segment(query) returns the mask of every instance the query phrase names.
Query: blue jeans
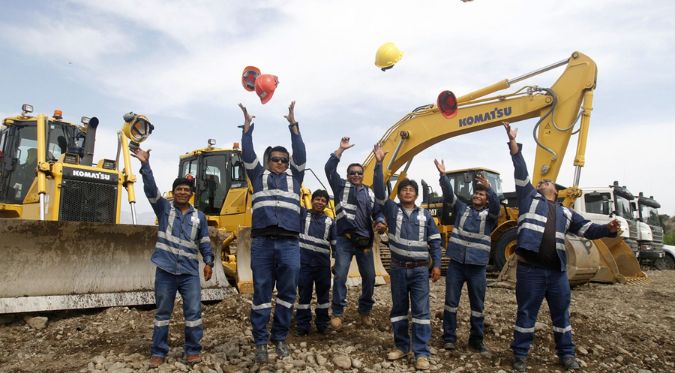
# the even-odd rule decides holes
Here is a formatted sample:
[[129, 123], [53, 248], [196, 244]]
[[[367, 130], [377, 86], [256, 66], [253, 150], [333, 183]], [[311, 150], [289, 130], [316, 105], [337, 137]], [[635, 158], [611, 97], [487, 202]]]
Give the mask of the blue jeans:
[[175, 275], [156, 267], [155, 290], [156, 309], [153, 333], [151, 351], [152, 356], [165, 357], [169, 351], [168, 341], [169, 329], [169, 323], [173, 310], [177, 290], [183, 299], [183, 310], [185, 322], [185, 346], [184, 350], [186, 355], [195, 355], [201, 352], [200, 342], [203, 335], [203, 328], [201, 316], [201, 295], [200, 276], [186, 274]]
[[314, 284], [316, 287], [316, 292], [317, 302], [315, 311], [316, 315], [315, 323], [317, 330], [322, 331], [326, 330], [329, 322], [328, 309], [330, 305], [329, 298], [331, 275], [329, 266], [307, 266], [303, 265], [300, 270], [299, 291], [299, 299], [296, 314], [296, 329], [309, 331], [312, 317], [311, 312], [311, 303]]
[[445, 304], [443, 322], [443, 338], [444, 342], [456, 343], [457, 311], [460, 300], [462, 287], [466, 281], [471, 311], [470, 322], [471, 326], [469, 340], [469, 344], [478, 344], [483, 341], [484, 331], [484, 303], [486, 288], [486, 266], [467, 264], [463, 264], [453, 260], [450, 260], [446, 277], [446, 281]]
[[512, 347], [513, 354], [518, 357], [526, 357], [534, 337], [536, 318], [544, 297], [547, 301], [551, 316], [557, 353], [559, 357], [575, 356], [575, 346], [572, 339], [569, 311], [571, 293], [566, 272], [538, 267], [520, 262], [517, 266], [516, 298], [518, 307]]
[[428, 345], [431, 335], [429, 293], [429, 269], [425, 266], [413, 268], [401, 268], [392, 266], [390, 273], [392, 301], [392, 307], [390, 315], [396, 348], [407, 353], [410, 349], [411, 341], [409, 333], [408, 312], [411, 307], [412, 313], [412, 350], [415, 356], [430, 356], [430, 351]]
[[353, 256], [356, 256], [356, 260], [362, 280], [362, 292], [359, 299], [358, 312], [361, 314], [369, 314], [372, 309], [374, 302], [373, 297], [375, 281], [375, 274], [373, 254], [372, 249], [365, 252], [354, 247], [349, 239], [343, 236], [338, 236], [336, 247], [334, 252], [335, 260], [335, 269], [333, 285], [333, 290], [332, 311], [334, 316], [342, 316], [346, 303], [347, 290], [346, 285], [347, 277], [349, 269]]
[[300, 250], [297, 238], [273, 238], [265, 236], [252, 238], [251, 257], [251, 266], [253, 277], [254, 290], [251, 314], [252, 331], [256, 345], [267, 344], [270, 337], [267, 327], [269, 321], [272, 308], [271, 300], [274, 286], [277, 290], [277, 295], [271, 334], [271, 341], [284, 341], [287, 336], [292, 316], [292, 309], [295, 302], [300, 266]]

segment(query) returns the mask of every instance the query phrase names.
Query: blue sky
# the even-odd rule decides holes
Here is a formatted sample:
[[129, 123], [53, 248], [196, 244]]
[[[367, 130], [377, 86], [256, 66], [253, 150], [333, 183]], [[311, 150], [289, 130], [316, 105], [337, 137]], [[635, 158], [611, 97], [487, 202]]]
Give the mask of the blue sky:
[[[157, 130], [145, 146], [153, 149], [151, 162], [161, 190], [167, 190], [177, 173], [178, 155], [206, 144], [207, 139], [215, 138], [221, 147], [239, 140], [242, 117], [236, 103], [243, 102], [256, 117], [255, 145], [260, 152], [268, 145], [290, 143], [284, 117], [289, 101], [296, 100], [296, 112], [308, 150], [308, 166], [319, 172], [341, 136], [350, 135], [357, 146], [345, 153], [344, 163], [362, 161], [385, 130], [414, 108], [433, 102], [441, 90], [452, 89], [458, 96], [505, 78], [511, 78], [568, 57], [576, 49], [595, 59], [599, 70], [582, 186], [605, 186], [617, 179], [635, 193], [642, 191], [662, 202], [661, 213], [675, 214], [675, 163], [673, 110], [675, 79], [675, 3], [668, 0], [639, 3], [621, 0], [571, 1], [477, 0], [467, 3], [456, 0], [414, 2], [406, 1], [83, 1], [3, 1], [0, 17], [0, 116], [16, 115], [23, 103], [32, 103], [38, 112], [50, 113], [56, 107], [63, 109], [65, 118], [76, 122], [82, 114], [100, 117], [96, 158], [113, 157], [116, 146], [114, 134], [121, 125], [123, 112], [133, 111], [149, 115]], [[436, 184], [433, 157], [444, 158], [449, 169], [483, 165], [501, 172], [506, 189], [513, 189], [512, 167], [500, 128], [447, 140], [418, 155], [408, 176]], [[245, 65], [256, 65], [265, 73], [279, 75], [280, 84], [271, 102], [265, 105], [240, 86], [240, 74]], [[394, 69], [383, 73], [373, 65], [375, 50], [382, 42], [393, 41], [406, 53]], [[534, 143], [530, 134], [535, 121], [518, 122], [527, 160], [533, 161]], [[561, 184], [571, 184], [573, 151], [577, 142], [573, 139], [558, 180]], [[549, 87], [562, 71], [558, 70], [517, 85], [507, 93], [527, 84]], [[152, 220], [148, 201], [139, 193], [138, 209], [146, 223]], [[306, 182], [312, 190], [319, 185], [308, 175]]]

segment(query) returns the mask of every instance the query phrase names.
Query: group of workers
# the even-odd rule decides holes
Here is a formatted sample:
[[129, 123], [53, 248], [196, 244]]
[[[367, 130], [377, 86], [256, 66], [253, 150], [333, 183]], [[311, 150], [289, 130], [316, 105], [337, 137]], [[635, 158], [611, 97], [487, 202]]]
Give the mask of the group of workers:
[[[395, 347], [386, 356], [391, 361], [413, 355], [416, 370], [430, 370], [429, 345], [432, 332], [430, 316], [429, 277], [434, 283], [441, 278], [441, 235], [429, 211], [415, 204], [419, 191], [416, 181], [407, 179], [398, 182], [398, 204], [386, 195], [382, 166], [385, 153], [378, 143], [373, 150], [376, 163], [372, 188], [363, 184], [364, 167], [357, 163], [348, 164], [346, 180], [336, 170], [343, 152], [353, 146], [349, 137], [343, 137], [338, 148], [329, 157], [324, 169], [334, 196], [336, 218], [332, 219], [323, 213], [330, 199], [328, 192], [319, 189], [313, 193], [309, 210], [300, 206], [300, 190], [304, 176], [306, 153], [292, 102], [286, 117], [291, 136], [292, 154], [282, 146], [268, 147], [261, 161], [253, 148], [253, 116], [240, 104], [243, 113], [242, 154], [247, 174], [253, 189], [252, 201], [251, 260], [254, 288], [251, 316], [252, 333], [256, 346], [255, 359], [260, 365], [268, 362], [268, 342], [272, 341], [278, 358], [290, 355], [286, 340], [296, 307], [296, 335], [303, 336], [310, 332], [312, 294], [316, 287], [315, 326], [318, 333], [325, 333], [329, 329], [341, 330], [347, 298], [346, 280], [350, 264], [355, 255], [362, 281], [358, 310], [361, 324], [366, 327], [374, 325], [370, 314], [374, 304], [375, 269], [372, 246], [375, 232], [388, 234], [391, 257], [391, 321]], [[569, 232], [590, 239], [616, 235], [620, 224], [615, 220], [606, 225], [593, 224], [556, 201], [557, 191], [553, 182], [544, 179], [533, 187], [516, 138], [517, 130], [504, 123], [515, 170], [515, 180], [519, 211], [518, 228], [516, 297], [518, 308], [512, 345], [514, 369], [525, 372], [527, 355], [534, 336], [536, 318], [544, 297], [549, 304], [557, 353], [565, 370], [578, 369], [569, 318], [570, 290], [566, 272], [565, 234]], [[149, 152], [138, 148], [133, 154], [140, 160], [145, 192], [158, 218], [159, 228], [158, 239], [152, 260], [157, 266], [155, 289], [157, 301], [150, 365], [157, 366], [163, 363], [168, 352], [168, 327], [177, 290], [184, 299], [186, 361], [192, 364], [200, 361], [202, 326], [199, 294], [198, 251], [203, 256], [205, 280], [211, 277], [213, 262], [205, 216], [189, 204], [193, 186], [191, 180], [179, 178], [173, 184], [174, 203], [161, 198], [149, 165]], [[453, 208], [455, 219], [446, 254], [450, 259], [446, 277], [442, 340], [447, 351], [456, 348], [457, 313], [463, 284], [467, 283], [471, 311], [468, 347], [482, 354], [490, 353], [483, 341], [484, 302], [486, 287], [486, 272], [491, 246], [490, 236], [499, 216], [499, 200], [486, 178], [477, 177], [470, 205], [455, 197], [442, 160], [434, 162], [439, 173], [444, 202]], [[271, 331], [267, 327], [274, 307]], [[329, 298], [332, 271], [332, 303]], [[273, 307], [272, 298], [274, 287], [277, 291]], [[335, 261], [331, 269], [331, 251]]]

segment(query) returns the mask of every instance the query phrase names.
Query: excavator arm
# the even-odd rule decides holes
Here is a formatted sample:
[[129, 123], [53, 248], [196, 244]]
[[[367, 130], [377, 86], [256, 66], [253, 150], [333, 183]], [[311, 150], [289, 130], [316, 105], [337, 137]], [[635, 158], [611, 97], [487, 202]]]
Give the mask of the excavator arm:
[[[431, 146], [446, 139], [499, 126], [504, 121], [513, 123], [537, 117], [541, 118], [535, 127], [534, 138], [538, 145], [532, 181], [536, 184], [541, 177], [556, 181], [571, 135], [579, 132], [579, 137], [575, 165], [578, 169], [584, 165], [584, 154], [590, 116], [593, 91], [596, 84], [597, 70], [596, 65], [588, 56], [575, 51], [570, 58], [513, 79], [506, 79], [458, 98], [458, 113], [454, 118], [446, 119], [434, 104], [419, 107], [408, 114], [391, 127], [380, 140], [386, 155], [384, 161], [385, 182], [402, 167], [398, 180], [404, 179], [414, 156]], [[514, 83], [564, 65], [566, 69], [550, 89], [533, 86], [525, 87], [513, 93], [488, 97], [491, 93], [508, 88]], [[375, 160], [371, 153], [364, 163], [364, 183], [372, 183]], [[580, 114], [582, 118], [580, 128], [575, 132], [574, 127]]]

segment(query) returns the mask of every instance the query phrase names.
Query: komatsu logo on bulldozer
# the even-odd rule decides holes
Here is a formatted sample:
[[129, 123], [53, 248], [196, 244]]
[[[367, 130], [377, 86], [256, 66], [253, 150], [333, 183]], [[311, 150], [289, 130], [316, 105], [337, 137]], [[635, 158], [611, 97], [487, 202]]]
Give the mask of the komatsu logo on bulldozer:
[[503, 108], [495, 108], [494, 110], [479, 114], [474, 115], [459, 119], [459, 127], [469, 126], [475, 124], [481, 123], [487, 121], [510, 116], [512, 112], [511, 106]]
[[110, 181], [111, 179], [111, 175], [109, 174], [98, 172], [94, 172], [79, 170], [73, 170], [73, 175], [75, 176], [94, 179]]

